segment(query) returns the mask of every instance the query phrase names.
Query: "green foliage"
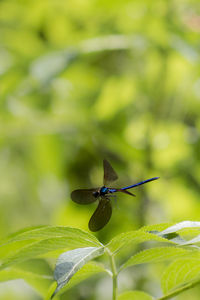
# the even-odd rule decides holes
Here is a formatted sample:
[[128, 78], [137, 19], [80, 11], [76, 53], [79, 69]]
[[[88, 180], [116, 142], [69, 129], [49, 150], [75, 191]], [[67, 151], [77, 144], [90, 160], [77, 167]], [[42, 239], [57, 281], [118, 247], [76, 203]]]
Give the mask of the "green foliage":
[[188, 255], [189, 257], [196, 256], [200, 258], [199, 253], [200, 255], [199, 251], [196, 251], [192, 250], [173, 247], [156, 247], [158, 248], [153, 248], [141, 251], [130, 258], [121, 268], [122, 270], [128, 267], [133, 266], [138, 264], [149, 263], [154, 263], [161, 262], [167, 260], [174, 260], [179, 258], [182, 256], [186, 257]]
[[99, 244], [98, 240], [93, 235], [78, 229], [69, 227], [67, 228], [59, 226], [38, 226], [40, 227], [35, 227], [21, 230], [21, 231], [15, 233], [2, 240], [1, 241], [1, 246], [12, 243], [18, 241], [23, 241], [23, 240], [27, 241], [33, 239], [40, 241], [38, 240], [43, 240], [52, 237], [58, 237], [56, 238], [62, 237], [66, 237], [66, 238], [75, 240], [75, 237], [79, 236], [79, 241], [88, 241], [88, 243]]
[[104, 253], [104, 249], [103, 247], [99, 248], [95, 247], [90, 247], [86, 248], [80, 248], [65, 252], [61, 254], [57, 262], [54, 274], [54, 277], [58, 284], [56, 291], [55, 289], [55, 294], [63, 287], [64, 287], [75, 273], [89, 261], [97, 257], [102, 255]]
[[67, 285], [64, 286], [61, 292], [63, 292], [73, 287], [74, 286], [90, 277], [103, 272], [107, 272], [103, 265], [93, 261], [90, 262], [85, 264], [70, 280]]
[[[2, 250], [0, 277], [0, 281], [4, 281], [19, 278], [23, 278], [41, 294], [50, 297], [54, 297], [57, 293], [62, 294], [79, 283], [91, 277], [105, 272], [113, 278], [113, 300], [118, 299], [134, 299], [141, 294], [141, 299], [152, 299], [152, 297], [140, 291], [131, 291], [123, 293], [117, 299], [117, 277], [118, 273], [129, 267], [146, 263], [158, 263], [167, 261], [171, 261], [164, 270], [161, 282], [164, 295], [160, 299], [168, 299], [200, 283], [200, 256], [199, 247], [190, 243], [180, 244], [180, 240], [171, 239], [170, 234], [180, 232], [180, 237], [185, 241], [190, 231], [193, 235], [193, 229], [200, 228], [200, 222], [185, 221], [171, 226], [167, 228], [165, 224], [151, 225], [151, 233], [145, 231], [148, 227], [140, 229], [137, 231], [124, 233], [116, 236], [106, 245], [101, 244], [92, 234], [73, 228], [63, 227], [43, 226], [29, 229], [18, 232], [4, 239], [1, 248], [7, 247], [14, 248], [14, 252], [8, 251], [7, 257]], [[53, 281], [51, 269], [43, 259], [46, 257], [54, 257], [54, 250], [73, 249], [62, 253], [58, 258], [54, 272], [54, 279], [57, 283], [57, 287], [53, 288], [52, 281]], [[154, 242], [153, 247], [138, 252], [135, 247], [145, 242]], [[94, 260], [106, 255], [109, 259], [111, 264], [108, 270], [105, 264], [105, 259], [100, 263]], [[121, 264], [117, 255], [122, 248], [126, 255], [126, 261]], [[20, 241], [29, 241], [33, 243], [27, 245], [22, 243], [21, 248], [19, 246], [15, 249], [16, 243]], [[130, 247], [136, 253], [129, 258]], [[160, 243], [169, 244], [166, 246], [159, 247]], [[162, 229], [165, 227], [163, 231], [158, 231], [158, 227]], [[120, 267], [115, 267], [117, 262]], [[34, 238], [37, 242], [32, 242]], [[78, 245], [79, 248], [74, 248]]]
[[134, 231], [135, 232], [131, 232], [123, 233], [117, 236], [110, 241], [107, 246], [114, 254], [118, 253], [123, 247], [127, 247], [130, 244], [136, 244], [141, 243], [147, 241], [153, 240], [163, 242], [169, 242], [169, 240], [163, 238], [155, 234], [149, 233], [148, 232]]
[[162, 288], [164, 293], [168, 293], [172, 290], [180, 288], [179, 287], [189, 283], [195, 279], [198, 279], [199, 284], [200, 282], [200, 261], [199, 252], [194, 259], [193, 257], [187, 258], [178, 259], [170, 264], [166, 269], [162, 277]]
[[3, 243], [1, 244], [0, 253], [1, 263], [0, 270], [11, 265], [14, 263], [19, 263], [32, 258], [39, 256], [46, 255], [50, 252], [55, 250], [66, 249], [70, 249], [78, 247], [93, 246], [101, 245], [96, 238], [92, 235], [88, 233], [78, 229], [74, 228], [64, 227], [43, 226], [41, 227], [33, 228], [21, 231], [3, 240]]
[[30, 285], [41, 295], [44, 297], [46, 296], [50, 285], [51, 285], [53, 281], [52, 270], [48, 263], [44, 260], [40, 259], [34, 259], [32, 260], [26, 260], [25, 262], [16, 264], [14, 266], [8, 267], [5, 269], [1, 269], [0, 274], [0, 282], [4, 282], [10, 280], [19, 279], [23, 279]]
[[147, 294], [143, 292], [139, 291], [129, 291], [125, 292], [118, 297], [117, 300], [139, 300], [137, 299], [144, 300], [152, 300], [153, 298]]

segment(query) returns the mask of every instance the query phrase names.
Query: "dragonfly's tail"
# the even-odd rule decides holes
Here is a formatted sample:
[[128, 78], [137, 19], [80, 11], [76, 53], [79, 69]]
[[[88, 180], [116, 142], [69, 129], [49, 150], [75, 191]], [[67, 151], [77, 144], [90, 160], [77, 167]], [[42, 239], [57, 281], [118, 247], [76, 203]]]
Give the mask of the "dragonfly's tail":
[[154, 177], [149, 179], [148, 179], [140, 182], [133, 185], [128, 186], [123, 188], [121, 188], [121, 190], [125, 190], [137, 187], [138, 186], [145, 184], [145, 183], [159, 179], [159, 177]]

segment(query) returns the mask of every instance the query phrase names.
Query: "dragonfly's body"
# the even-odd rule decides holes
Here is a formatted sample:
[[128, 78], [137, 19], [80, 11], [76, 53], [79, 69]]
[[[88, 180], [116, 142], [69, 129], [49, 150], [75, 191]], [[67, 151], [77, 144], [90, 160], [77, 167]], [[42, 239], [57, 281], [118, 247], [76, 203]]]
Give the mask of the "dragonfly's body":
[[94, 189], [82, 189], [76, 190], [71, 193], [71, 197], [73, 201], [79, 204], [88, 204], [94, 202], [98, 199], [99, 200], [99, 204], [97, 208], [93, 214], [89, 222], [89, 229], [92, 231], [97, 231], [103, 228], [109, 221], [112, 214], [112, 209], [110, 201], [111, 194], [118, 192], [122, 192], [134, 196], [136, 196], [127, 190], [131, 189], [144, 184], [151, 181], [158, 179], [160, 177], [154, 177], [140, 182], [126, 187], [120, 188], [119, 189], [106, 187], [107, 183], [114, 181], [118, 178], [116, 173], [108, 161], [104, 160], [103, 162], [104, 170], [104, 186]]
[[[158, 179], [160, 177], [153, 177], [153, 178], [142, 181], [136, 184], [131, 185], [126, 187], [120, 188], [121, 189], [110, 188], [103, 186], [98, 190], [94, 192], [93, 191], [93, 195], [95, 198], [99, 198], [98, 197], [107, 195], [117, 192], [123, 192], [127, 190], [141, 185], [154, 180]], [[136, 195], [132, 194], [130, 195], [134, 195], [134, 196]]]
[[107, 195], [111, 193], [113, 193], [117, 190], [115, 189], [109, 188], [104, 186], [103, 185], [100, 189], [95, 192], [93, 192], [93, 196], [96, 198], [101, 197]]
[[148, 179], [135, 184], [125, 187], [124, 187], [119, 190], [125, 190], [129, 189], [142, 185], [146, 183], [154, 180], [159, 179], [159, 177], [154, 177], [149, 179]]

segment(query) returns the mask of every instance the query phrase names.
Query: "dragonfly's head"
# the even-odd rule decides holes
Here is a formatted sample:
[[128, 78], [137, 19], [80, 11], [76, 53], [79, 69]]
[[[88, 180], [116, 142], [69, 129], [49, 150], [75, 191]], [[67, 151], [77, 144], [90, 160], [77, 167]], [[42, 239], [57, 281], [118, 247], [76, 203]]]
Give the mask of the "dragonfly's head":
[[93, 192], [93, 196], [96, 198], [99, 197], [100, 193], [98, 191], [94, 191], [96, 192]]

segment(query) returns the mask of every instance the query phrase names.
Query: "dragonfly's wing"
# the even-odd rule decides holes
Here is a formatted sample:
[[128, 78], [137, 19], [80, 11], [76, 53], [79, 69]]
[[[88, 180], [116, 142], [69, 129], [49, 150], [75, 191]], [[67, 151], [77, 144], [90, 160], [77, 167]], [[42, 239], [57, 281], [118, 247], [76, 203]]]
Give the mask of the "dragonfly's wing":
[[104, 175], [104, 179], [103, 181], [105, 186], [110, 182], [112, 182], [118, 179], [118, 176], [108, 161], [104, 159], [103, 161]]
[[120, 190], [117, 191], [122, 192], [135, 197], [136, 195], [130, 192], [130, 191], [118, 189]]
[[95, 188], [97, 189], [82, 189], [74, 190], [71, 194], [71, 199], [75, 202], [79, 204], [88, 204], [96, 201], [98, 199], [94, 197], [93, 192], [95, 192], [99, 189]]
[[101, 200], [100, 200], [97, 208], [93, 214], [90, 220], [88, 225], [90, 230], [94, 232], [99, 230], [103, 228], [109, 221], [111, 217], [112, 213], [112, 207], [110, 201], [111, 200], [107, 197], [102, 197]]

